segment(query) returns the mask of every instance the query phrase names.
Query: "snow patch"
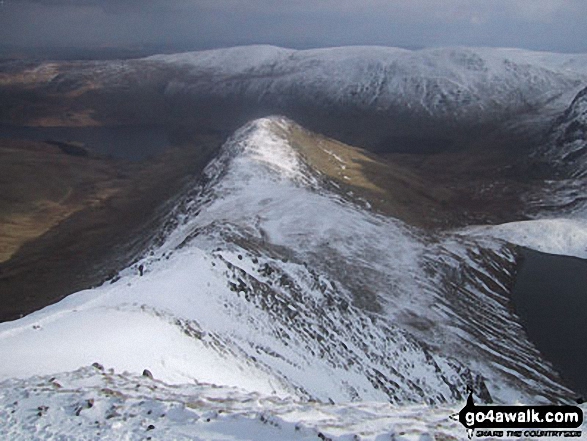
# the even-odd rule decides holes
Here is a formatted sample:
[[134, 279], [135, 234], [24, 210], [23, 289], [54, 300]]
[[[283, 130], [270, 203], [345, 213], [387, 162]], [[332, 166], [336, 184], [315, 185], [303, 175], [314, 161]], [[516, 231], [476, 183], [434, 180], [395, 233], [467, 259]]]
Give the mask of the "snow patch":
[[466, 233], [474, 236], [483, 235], [489, 236], [522, 246], [546, 253], [571, 256], [587, 259], [587, 220], [577, 219], [540, 219], [535, 220], [515, 222], [492, 226], [479, 226], [466, 229]]

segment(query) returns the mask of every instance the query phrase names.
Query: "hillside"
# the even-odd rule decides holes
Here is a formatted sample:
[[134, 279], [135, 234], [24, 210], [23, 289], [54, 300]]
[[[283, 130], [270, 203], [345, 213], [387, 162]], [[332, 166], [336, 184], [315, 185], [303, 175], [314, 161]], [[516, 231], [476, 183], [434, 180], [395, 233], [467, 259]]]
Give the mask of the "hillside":
[[98, 204], [118, 191], [124, 180], [120, 165], [103, 159], [67, 154], [57, 146], [39, 142], [8, 140], [0, 140], [0, 214], [0, 263], [9, 259], [24, 243], [40, 236], [74, 213], [86, 207]]
[[176, 148], [151, 161], [141, 164], [135, 164], [92, 156], [82, 157], [64, 154], [59, 148], [43, 143], [13, 140], [0, 140], [0, 152], [3, 156], [0, 166], [0, 181], [3, 190], [0, 197], [0, 250], [5, 259], [0, 265], [0, 321], [12, 320], [55, 302], [76, 291], [100, 284], [141, 254], [151, 237], [145, 231], [158, 225], [164, 205], [182, 188], [186, 179], [198, 174], [217, 149], [220, 141], [213, 137], [200, 137], [184, 148]]
[[[327, 401], [381, 400], [399, 403], [412, 402], [444, 403], [462, 399], [467, 386], [474, 388], [481, 401], [564, 401], [570, 394], [522, 333], [520, 323], [507, 306], [508, 287], [512, 284], [516, 250], [503, 244], [450, 236], [432, 237], [395, 219], [376, 215], [350, 192], [340, 192], [330, 179], [309, 166], [285, 134], [301, 130], [288, 120], [273, 118], [255, 121], [241, 128], [223, 147], [219, 156], [206, 167], [203, 180], [194, 181], [168, 214], [150, 252], [105, 285], [79, 293], [16, 322], [0, 324], [0, 352], [11, 353], [10, 360], [4, 363], [0, 375], [4, 378], [70, 370], [96, 361], [120, 370], [140, 371], [147, 366], [158, 378], [173, 382], [197, 380]], [[139, 276], [138, 264], [144, 265], [145, 276]]]

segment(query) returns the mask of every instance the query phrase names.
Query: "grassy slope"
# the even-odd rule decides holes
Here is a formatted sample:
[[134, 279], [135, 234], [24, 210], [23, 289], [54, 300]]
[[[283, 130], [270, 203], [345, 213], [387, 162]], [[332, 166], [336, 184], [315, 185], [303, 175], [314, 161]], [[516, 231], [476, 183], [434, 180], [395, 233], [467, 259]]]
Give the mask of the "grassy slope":
[[[157, 159], [141, 165], [127, 166], [124, 179], [117, 175], [122, 169], [110, 165], [116, 176], [112, 178], [105, 169], [102, 176], [97, 173], [101, 168], [96, 166], [95, 175], [86, 172], [92, 159], [66, 157], [63, 162], [73, 161], [66, 166], [52, 167], [33, 155], [25, 155], [32, 163], [27, 165], [31, 171], [24, 173], [24, 168], [15, 167], [11, 172], [13, 188], [26, 188], [20, 194], [14, 189], [15, 205], [6, 210], [17, 224], [8, 230], [21, 231], [14, 240], [20, 245], [11, 258], [0, 265], [0, 321], [11, 320], [57, 301], [69, 294], [102, 282], [130, 263], [135, 255], [142, 250], [152, 237], [147, 233], [157, 226], [160, 207], [179, 192], [189, 176], [197, 175], [220, 144], [220, 140], [212, 137], [196, 139], [189, 145], [169, 150]], [[79, 202], [71, 206], [63, 202], [56, 215], [38, 224], [35, 230], [29, 230], [25, 222], [18, 222], [18, 216], [35, 218], [36, 201], [43, 198], [60, 201], [69, 186], [78, 188], [68, 197]], [[31, 176], [37, 175], [37, 170], [47, 182], [53, 181], [57, 184], [54, 189], [49, 185], [47, 191], [42, 184], [30, 184]], [[69, 167], [82, 172], [83, 177], [61, 173]]]
[[499, 134], [483, 137], [466, 149], [455, 149], [440, 153], [420, 154], [378, 154], [309, 132], [295, 125], [287, 134], [292, 145], [299, 150], [311, 167], [319, 171], [335, 183], [342, 194], [352, 195], [354, 200], [366, 202], [377, 212], [400, 219], [411, 225], [424, 228], [444, 229], [477, 223], [499, 223], [524, 218], [522, 196], [533, 183], [526, 178], [523, 159], [527, 151], [524, 145], [518, 152], [507, 151], [508, 146], [516, 145], [516, 140], [499, 138]]
[[298, 149], [309, 164], [332, 180], [346, 194], [351, 193], [355, 199], [365, 201], [378, 212], [403, 220], [412, 225], [425, 227], [433, 225], [442, 219], [446, 219], [447, 213], [441, 213], [449, 202], [455, 198], [455, 193], [440, 186], [429, 186], [423, 178], [408, 168], [397, 164], [373, 153], [307, 131], [298, 126], [293, 128], [287, 135], [294, 147]]
[[0, 263], [7, 260], [26, 242], [41, 236], [62, 221], [81, 209], [101, 203], [118, 191], [124, 180], [120, 172], [120, 166], [110, 161], [102, 159], [78, 157], [65, 154], [57, 147], [39, 142], [8, 140], [0, 140], [0, 229]]

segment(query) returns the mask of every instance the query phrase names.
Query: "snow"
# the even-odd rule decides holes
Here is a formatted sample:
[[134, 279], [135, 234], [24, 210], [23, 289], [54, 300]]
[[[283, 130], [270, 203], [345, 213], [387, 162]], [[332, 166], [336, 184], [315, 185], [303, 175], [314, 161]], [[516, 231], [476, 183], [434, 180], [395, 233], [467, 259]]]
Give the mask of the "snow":
[[557, 169], [553, 180], [545, 181], [543, 186], [528, 198], [531, 206], [540, 216], [542, 212], [555, 213], [560, 216], [582, 219], [587, 219], [587, 201], [585, 197], [585, 189], [587, 185], [587, 87], [575, 96], [572, 102], [564, 112], [557, 119], [542, 147], [535, 152], [534, 156], [545, 162], [552, 164]]
[[243, 74], [249, 72], [258, 66], [277, 63], [283, 60], [296, 51], [276, 47], [268, 45], [253, 45], [249, 46], [234, 47], [217, 50], [209, 50], [197, 52], [172, 54], [168, 55], [157, 55], [146, 58], [149, 60], [156, 61], [163, 61], [171, 63], [189, 64], [212, 70], [218, 74]]
[[[200, 383], [178, 386], [171, 386], [160, 381], [97, 367], [85, 367], [73, 372], [21, 380], [10, 380], [0, 383], [0, 438], [24, 440], [141, 440], [145, 439], [226, 441], [230, 440], [271, 441], [297, 441], [327, 439], [334, 441], [379, 441], [390, 439], [401, 441], [424, 441], [436, 439], [463, 439], [467, 436], [464, 427], [449, 417], [464, 408], [464, 401], [448, 406], [405, 405], [398, 406], [377, 402], [348, 403], [341, 405], [332, 405], [264, 395], [235, 388], [221, 387]], [[586, 418], [578, 430], [587, 431]]]
[[[125, 277], [119, 283], [70, 296], [62, 302], [16, 322], [3, 324], [0, 332], [2, 363], [0, 378], [21, 377], [70, 370], [98, 361], [119, 370], [139, 373], [147, 368], [158, 378], [174, 383], [182, 383], [195, 380], [237, 386], [247, 389], [272, 393], [280, 383], [248, 363], [244, 363], [237, 357], [221, 347], [214, 348], [206, 339], [191, 338], [174, 322], [191, 310], [197, 310], [206, 321], [200, 325], [230, 328], [230, 324], [214, 306], [218, 305], [204, 300], [217, 290], [226, 289], [220, 278], [214, 278], [214, 271], [207, 271], [205, 255], [192, 252], [188, 258], [176, 257], [167, 262], [171, 266], [160, 272], [152, 272], [141, 278]], [[201, 289], [198, 303], [194, 287]], [[194, 297], [177, 295], [193, 292]]]
[[[526, 203], [533, 212], [533, 220], [514, 222], [492, 226], [478, 226], [465, 229], [464, 233], [479, 236], [485, 235], [546, 253], [587, 258], [587, 205], [584, 200], [587, 171], [587, 142], [585, 138], [587, 131], [587, 89], [583, 89], [577, 96], [573, 97], [572, 102], [555, 122], [542, 146], [532, 155], [553, 165], [556, 169], [553, 180], [544, 180], [540, 188], [527, 197]], [[563, 63], [583, 66], [582, 56]]]
[[557, 111], [563, 110], [587, 79], [587, 54], [562, 54], [509, 49], [453, 47], [445, 48], [431, 48], [413, 51], [387, 47], [348, 47], [302, 50], [291, 50], [268, 46], [245, 46], [236, 48], [149, 57], [144, 61], [187, 67], [191, 73], [190, 80], [178, 79], [169, 85], [167, 92], [172, 95], [228, 97], [247, 97], [257, 102], [284, 103], [311, 103], [316, 106], [326, 107], [339, 104], [385, 113], [407, 109], [418, 114], [474, 122], [523, 113], [532, 107], [542, 107]]
[[[309, 167], [288, 140], [289, 120], [273, 116], [248, 123], [234, 134], [204, 173], [205, 179], [183, 194], [150, 253], [103, 286], [73, 294], [57, 304], [0, 327], [0, 421], [0, 439], [55, 439], [66, 433], [73, 439], [259, 439], [315, 439], [319, 434], [338, 441], [355, 440], [461, 438], [465, 430], [446, 418], [459, 408], [467, 386], [484, 384], [494, 400], [504, 402], [547, 402], [571, 395], [526, 336], [505, 299], [516, 259], [509, 242], [546, 252], [587, 258], [587, 222], [580, 216], [474, 227], [433, 237], [395, 220], [372, 213], [350, 194], [328, 190], [323, 177]], [[294, 51], [264, 45], [152, 57], [142, 61], [189, 67], [192, 77], [171, 82], [166, 93], [208, 93], [218, 96], [245, 94], [257, 100], [290, 99], [326, 104], [350, 102], [385, 113], [397, 105], [433, 115], [448, 115], [476, 120], [495, 111], [501, 115], [531, 106], [548, 106], [556, 111], [587, 78], [587, 56], [482, 48], [439, 48], [416, 51], [379, 47], [355, 47]], [[94, 361], [107, 366], [107, 370], [89, 367]], [[155, 379], [137, 376], [147, 368]], [[138, 276], [138, 265], [145, 265], [145, 276]], [[328, 151], [345, 169], [344, 159]]]
[[587, 259], [587, 220], [579, 219], [553, 218], [555, 219], [542, 219], [526, 221], [514, 222], [493, 226], [484, 226], [472, 227], [465, 230], [467, 234], [490, 236], [542, 252], [552, 254], [571, 256]]
[[0, 435], [1, 439], [40, 440], [50, 439], [77, 440], [101, 439], [106, 440], [172, 439], [177, 440], [253, 440], [257, 441], [330, 439], [336, 441], [397, 439], [403, 441], [462, 437], [466, 430], [448, 417], [463, 406], [393, 406], [389, 404], [369, 402], [332, 405], [277, 398], [230, 388], [197, 383], [191, 385], [171, 386], [156, 380], [89, 367], [85, 367], [70, 373], [24, 380], [11, 380], [0, 383]]
[[[235, 148], [228, 153], [235, 156], [232, 169], [233, 174], [240, 172], [240, 176], [231, 176], [224, 179], [224, 185], [229, 181], [238, 183], [244, 180], [258, 178], [267, 179], [264, 172], [255, 171], [259, 165], [270, 169], [272, 177], [287, 181], [293, 181], [311, 186], [316, 185], [316, 181], [311, 179], [311, 172], [301, 161], [299, 155], [277, 134], [287, 129], [287, 123], [285, 119], [272, 118], [274, 119], [264, 118], [246, 126], [235, 134], [235, 139], [246, 136], [246, 144], [235, 143]], [[261, 190], [262, 186], [251, 181], [250, 186], [256, 186], [255, 190]]]
[[[524, 205], [528, 216], [537, 219], [560, 219], [559, 225], [569, 225], [568, 220], [573, 219], [583, 220], [587, 219], [587, 200], [585, 196], [585, 189], [587, 185], [587, 89], [583, 80], [582, 88], [578, 93], [567, 99], [564, 108], [559, 109], [548, 124], [549, 130], [530, 155], [531, 161], [537, 161], [540, 167], [544, 167], [548, 164], [549, 171], [548, 178], [542, 180], [524, 196]], [[567, 235], [570, 239], [576, 232], [576, 225], [571, 225], [572, 232]], [[555, 246], [556, 253], [566, 254], [564, 250], [559, 246]], [[560, 232], [556, 232], [554, 241], [561, 242]], [[584, 252], [580, 249], [574, 251], [571, 244], [571, 255]], [[530, 162], [530, 167], [536, 164]], [[578, 62], [574, 59], [573, 64]], [[549, 231], [553, 229], [549, 226]]]

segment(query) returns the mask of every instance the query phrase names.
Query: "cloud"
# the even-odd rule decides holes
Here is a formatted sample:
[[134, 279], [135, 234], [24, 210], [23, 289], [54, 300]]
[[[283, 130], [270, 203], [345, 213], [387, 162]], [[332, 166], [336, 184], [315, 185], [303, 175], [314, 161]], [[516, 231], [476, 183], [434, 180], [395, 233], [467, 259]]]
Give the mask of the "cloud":
[[139, 13], [151, 10], [168, 11], [209, 10], [207, 11], [265, 14], [280, 15], [326, 13], [332, 14], [363, 13], [394, 13], [404, 17], [409, 16], [413, 18], [419, 16], [427, 17], [436, 16], [446, 19], [453, 17], [461, 18], [479, 15], [480, 11], [485, 12], [509, 10], [529, 20], [543, 21], [559, 11], [575, 11], [579, 9], [586, 9], [583, 0], [385, 0], [290, 0], [286, 1], [264, 0], [7, 0], [13, 3], [35, 3], [44, 5], [78, 7], [89, 6], [100, 7], [109, 11], [134, 11]]
[[510, 3], [510, 6], [519, 17], [527, 21], [532, 22], [548, 23], [553, 21], [558, 15], [578, 12], [584, 4], [584, 2], [579, 3], [579, 2], [564, 0], [518, 0]]
[[587, 51], [587, 33], [582, 18], [587, 15], [587, 3], [583, 0], [294, 0], [285, 1], [265, 0], [4, 0], [9, 6], [0, 11], [0, 41], [33, 44], [41, 41], [47, 44], [131, 44], [186, 43], [197, 47], [257, 43], [264, 43], [296, 47], [359, 44], [418, 46], [465, 45], [512, 46], [548, 50]]

